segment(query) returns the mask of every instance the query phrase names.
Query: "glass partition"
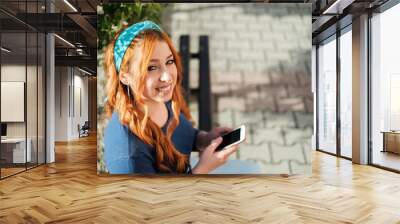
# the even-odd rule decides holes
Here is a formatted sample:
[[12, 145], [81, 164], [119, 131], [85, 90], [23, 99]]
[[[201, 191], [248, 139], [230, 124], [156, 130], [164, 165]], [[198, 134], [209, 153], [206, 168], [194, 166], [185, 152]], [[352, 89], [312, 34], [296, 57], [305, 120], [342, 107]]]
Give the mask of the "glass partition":
[[0, 108], [1, 112], [1, 122], [4, 130], [2, 134], [1, 145], [2, 170], [1, 171], [2, 177], [4, 177], [26, 170], [26, 161], [30, 162], [31, 151], [26, 150], [27, 143], [26, 138], [26, 104], [26, 76], [27, 72], [26, 59], [27, 59], [26, 36], [26, 32], [2, 32], [1, 37], [1, 46], [3, 50], [1, 50], [1, 104]]
[[0, 101], [1, 121], [1, 129], [2, 137], [0, 147], [0, 179], [36, 166], [45, 162], [45, 70], [44, 68], [46, 55], [45, 50], [45, 35], [21, 20], [28, 13], [39, 13], [43, 11], [44, 1], [2, 1], [0, 4], [2, 11], [0, 11], [0, 44], [1, 50], [0, 65], [1, 97]]

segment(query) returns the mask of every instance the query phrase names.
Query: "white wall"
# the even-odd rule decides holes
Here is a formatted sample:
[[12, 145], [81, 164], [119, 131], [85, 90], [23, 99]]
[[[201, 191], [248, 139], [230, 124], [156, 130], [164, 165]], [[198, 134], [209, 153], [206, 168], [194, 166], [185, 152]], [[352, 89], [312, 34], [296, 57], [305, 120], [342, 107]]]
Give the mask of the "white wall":
[[[83, 73], [74, 68], [68, 67], [56, 67], [56, 81], [55, 106], [56, 132], [55, 141], [67, 141], [79, 138], [78, 137], [78, 124], [83, 125], [88, 119], [88, 78], [83, 76]], [[81, 114], [79, 110], [79, 104], [81, 107]], [[80, 98], [81, 103], [78, 102]]]
[[[24, 114], [26, 113], [26, 121], [18, 122], [7, 122], [7, 137], [14, 138], [25, 138], [25, 134], [29, 140], [30, 138], [32, 157], [32, 161], [35, 162], [38, 157], [40, 163], [44, 163], [45, 143], [44, 136], [45, 132], [44, 127], [45, 123], [44, 116], [44, 84], [43, 80], [44, 76], [41, 66], [31, 65], [25, 66], [25, 64], [3, 64], [1, 67], [1, 73], [2, 75], [1, 80], [5, 82], [22, 82], [26, 83], [26, 107], [24, 101], [20, 112]], [[1, 107], [2, 112], [11, 113], [15, 113], [11, 107]], [[24, 94], [24, 90], [20, 90], [20, 94]], [[2, 98], [8, 96], [2, 95]]]
[[[25, 65], [2, 65], [1, 68], [1, 81], [4, 82], [25, 82], [26, 69]], [[24, 122], [7, 122], [8, 125], [7, 130], [7, 135], [10, 137], [25, 137], [25, 126]], [[4, 110], [8, 110], [8, 108], [1, 108], [2, 112]], [[28, 69], [30, 69], [29, 66]], [[2, 98], [4, 97], [3, 95]]]
[[[73, 84], [74, 88], [70, 88], [75, 90], [72, 93], [71, 99], [74, 99], [74, 102], [71, 102], [71, 106], [74, 105], [74, 106], [71, 111], [72, 111], [71, 128], [70, 135], [72, 139], [77, 138], [78, 138], [78, 123], [81, 127], [83, 125], [85, 121], [88, 121], [88, 78], [86, 77], [80, 76], [84, 74], [80, 72], [81, 71], [75, 69], [74, 72], [74, 80]], [[80, 114], [79, 107], [81, 107], [81, 112]], [[81, 101], [79, 104], [79, 100]], [[79, 97], [80, 94], [80, 99]]]
[[[25, 82], [25, 76], [26, 72], [25, 69], [25, 65], [2, 65], [1, 68], [1, 80], [4, 81], [18, 81]], [[25, 137], [25, 123], [23, 122], [7, 122], [7, 137]], [[1, 108], [1, 110], [7, 110], [7, 108]]]
[[[10, 81], [26, 82], [25, 78], [26, 74], [26, 68], [30, 75], [36, 67], [31, 66], [25, 67], [25, 65], [1, 65], [1, 81]], [[25, 137], [25, 122], [7, 122], [7, 137]], [[27, 103], [33, 102], [36, 97], [36, 89], [28, 89], [27, 97]], [[28, 113], [27, 116], [28, 122], [35, 120], [36, 122], [36, 113], [34, 114]], [[30, 124], [27, 129], [34, 127]], [[9, 108], [1, 108], [1, 110], [6, 110]], [[32, 94], [29, 90], [35, 91]], [[28, 130], [28, 138], [29, 136], [30, 131]], [[36, 85], [36, 82], [32, 84]], [[36, 131], [36, 126], [34, 128]], [[36, 107], [36, 103], [34, 106]], [[36, 74], [36, 69], [35, 72]]]
[[55, 87], [56, 85], [55, 92], [55, 126], [56, 124], [55, 133], [55, 141], [67, 141], [68, 139], [67, 122], [69, 114], [68, 113], [68, 101], [69, 99], [68, 94], [69, 90], [68, 89], [69, 84], [68, 67], [55, 67]]

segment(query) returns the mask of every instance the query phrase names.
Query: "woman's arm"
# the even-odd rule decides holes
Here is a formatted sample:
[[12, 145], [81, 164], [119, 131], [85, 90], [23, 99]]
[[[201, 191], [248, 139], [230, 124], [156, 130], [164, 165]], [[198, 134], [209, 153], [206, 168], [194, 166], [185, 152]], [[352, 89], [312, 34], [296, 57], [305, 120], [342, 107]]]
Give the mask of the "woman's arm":
[[199, 162], [196, 165], [192, 170], [193, 175], [194, 174], [206, 174], [217, 168], [225, 163], [230, 155], [237, 151], [238, 147], [238, 145], [232, 146], [228, 148], [221, 151], [215, 152], [215, 150], [222, 141], [222, 137], [219, 137], [212, 141], [210, 145], [205, 148], [202, 152], [200, 156]]

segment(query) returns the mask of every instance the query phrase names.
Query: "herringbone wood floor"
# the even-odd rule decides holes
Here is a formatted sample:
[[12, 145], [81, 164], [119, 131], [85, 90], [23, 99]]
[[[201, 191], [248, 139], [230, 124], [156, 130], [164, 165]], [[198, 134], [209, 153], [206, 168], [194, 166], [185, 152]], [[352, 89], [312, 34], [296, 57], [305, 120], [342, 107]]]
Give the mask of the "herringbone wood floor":
[[313, 176], [230, 176], [160, 177], [98, 176], [96, 172], [96, 141], [95, 136], [66, 144], [56, 144], [56, 163], [39, 167], [21, 174], [0, 181], [0, 223], [184, 223], [393, 223], [400, 223], [400, 175], [368, 166], [351, 165], [351, 162], [318, 152], [313, 154]]

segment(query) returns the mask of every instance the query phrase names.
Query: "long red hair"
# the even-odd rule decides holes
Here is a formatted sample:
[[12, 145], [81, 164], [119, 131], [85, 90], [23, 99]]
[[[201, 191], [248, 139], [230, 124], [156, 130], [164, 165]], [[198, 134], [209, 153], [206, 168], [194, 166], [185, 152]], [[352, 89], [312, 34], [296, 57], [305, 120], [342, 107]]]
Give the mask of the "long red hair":
[[[118, 33], [114, 39], [107, 47], [105, 54], [104, 67], [107, 79], [106, 89], [107, 95], [106, 112], [109, 117], [115, 111], [119, 114], [120, 122], [128, 127], [132, 133], [133, 133], [145, 143], [152, 146], [156, 153], [156, 164], [159, 171], [166, 173], [171, 173], [175, 170], [179, 173], [184, 173], [189, 163], [189, 159], [187, 155], [180, 153], [174, 146], [172, 142], [172, 135], [175, 129], [179, 124], [179, 118], [181, 111], [187, 119], [192, 120], [188, 107], [184, 99], [181, 85], [182, 79], [182, 67], [180, 58], [169, 37], [166, 33], [152, 30], [146, 30], [137, 36], [132, 42], [126, 51], [122, 62], [119, 74], [116, 71], [114, 60], [114, 46]], [[172, 95], [171, 103], [173, 116], [168, 125], [166, 134], [150, 119], [147, 106], [143, 100], [143, 96], [148, 67], [154, 47], [157, 41], [163, 41], [167, 43], [173, 55], [177, 69], [177, 82]], [[127, 86], [120, 82], [119, 75], [130, 71], [131, 65], [138, 69], [133, 76], [133, 82], [130, 90], [131, 96], [128, 97]]]

